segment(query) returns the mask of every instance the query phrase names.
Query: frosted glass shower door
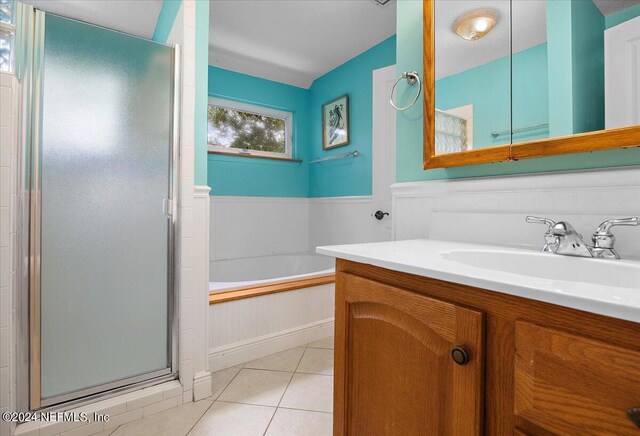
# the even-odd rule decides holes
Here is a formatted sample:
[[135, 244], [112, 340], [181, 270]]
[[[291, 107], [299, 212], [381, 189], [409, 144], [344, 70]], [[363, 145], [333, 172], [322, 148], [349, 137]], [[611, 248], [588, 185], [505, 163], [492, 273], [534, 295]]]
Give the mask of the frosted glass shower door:
[[164, 207], [172, 197], [173, 48], [81, 22], [39, 12], [40, 29], [44, 28], [43, 46], [40, 50], [41, 84], [40, 143], [36, 145], [36, 182], [38, 186], [41, 208], [40, 216], [39, 335], [40, 368], [31, 371], [32, 385], [40, 385], [41, 406], [58, 403], [171, 372], [172, 285], [171, 258], [172, 219]]

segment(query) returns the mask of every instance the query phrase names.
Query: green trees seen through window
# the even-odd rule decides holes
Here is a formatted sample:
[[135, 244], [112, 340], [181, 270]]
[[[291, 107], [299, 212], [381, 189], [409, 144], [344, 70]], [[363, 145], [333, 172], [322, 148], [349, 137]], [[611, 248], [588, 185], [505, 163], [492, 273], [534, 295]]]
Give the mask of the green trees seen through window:
[[208, 145], [227, 148], [234, 148], [281, 153], [286, 153], [286, 131], [284, 119], [210, 105], [208, 105]]

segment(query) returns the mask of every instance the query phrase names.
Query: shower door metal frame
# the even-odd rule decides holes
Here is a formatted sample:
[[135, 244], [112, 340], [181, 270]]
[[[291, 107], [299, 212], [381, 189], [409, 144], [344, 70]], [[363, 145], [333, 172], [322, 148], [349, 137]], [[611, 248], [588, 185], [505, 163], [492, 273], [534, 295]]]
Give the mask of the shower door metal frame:
[[[28, 307], [21, 310], [23, 316], [28, 315], [28, 329], [23, 322], [21, 362], [27, 362], [28, 368], [19, 368], [19, 381], [23, 383], [21, 397], [22, 408], [31, 410], [54, 409], [60, 406], [78, 405], [119, 394], [123, 392], [177, 378], [178, 374], [178, 320], [177, 315], [178, 299], [176, 273], [176, 247], [179, 189], [180, 73], [180, 48], [177, 44], [173, 46], [172, 98], [172, 119], [170, 136], [169, 181], [169, 201], [165, 213], [169, 216], [167, 265], [168, 315], [167, 349], [169, 354], [170, 367], [137, 375], [43, 399], [41, 395], [41, 325], [40, 321], [41, 309], [40, 295], [41, 287], [40, 267], [41, 255], [41, 178], [42, 104], [44, 61], [45, 13], [36, 9], [31, 9], [34, 26], [32, 30], [24, 29], [25, 33], [32, 32], [33, 38], [32, 50], [26, 53], [34, 55], [27, 72], [29, 79], [23, 92], [28, 92], [24, 99], [22, 114], [27, 120], [23, 128], [22, 173], [23, 195], [22, 228], [28, 236], [23, 239], [22, 253], [23, 283], [28, 290], [22, 300]], [[126, 35], [133, 38], [137, 36]]]

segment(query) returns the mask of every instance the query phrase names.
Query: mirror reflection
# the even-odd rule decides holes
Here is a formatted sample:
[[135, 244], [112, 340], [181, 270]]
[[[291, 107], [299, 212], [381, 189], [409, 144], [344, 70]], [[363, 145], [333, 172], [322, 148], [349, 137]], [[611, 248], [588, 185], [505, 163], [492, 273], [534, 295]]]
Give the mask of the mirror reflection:
[[637, 56], [640, 38], [640, 1], [600, 0], [525, 0], [467, 1], [436, 0], [434, 8], [435, 22], [435, 57], [436, 154], [442, 154], [629, 126], [640, 125], [640, 63]]
[[[510, 77], [510, 37], [509, 26], [510, 4], [509, 0], [498, 0], [490, 1], [449, 0], [434, 2], [435, 24], [435, 62], [436, 154], [449, 153], [510, 143], [509, 131], [511, 118]], [[508, 133], [495, 135], [490, 134], [504, 131]]]

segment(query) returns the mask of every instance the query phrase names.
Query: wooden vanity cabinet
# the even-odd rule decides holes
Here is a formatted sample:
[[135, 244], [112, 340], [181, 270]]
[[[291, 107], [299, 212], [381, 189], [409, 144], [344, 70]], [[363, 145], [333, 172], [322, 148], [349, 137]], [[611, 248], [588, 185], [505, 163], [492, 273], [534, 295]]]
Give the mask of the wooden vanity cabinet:
[[[483, 345], [483, 313], [349, 274], [340, 274], [336, 307], [337, 341], [345, 354], [338, 354], [335, 377], [336, 400], [335, 414], [337, 422], [344, 422], [345, 433], [352, 435], [396, 434], [401, 435], [428, 434], [477, 434], [480, 430], [482, 413]], [[462, 361], [467, 354], [468, 363], [454, 364], [450, 352], [459, 344], [464, 344], [464, 350], [458, 350]]]
[[[540, 302], [339, 259], [337, 263], [334, 410], [334, 435], [402, 435], [640, 435], [640, 325], [634, 323]], [[634, 407], [639, 408], [634, 425]]]

